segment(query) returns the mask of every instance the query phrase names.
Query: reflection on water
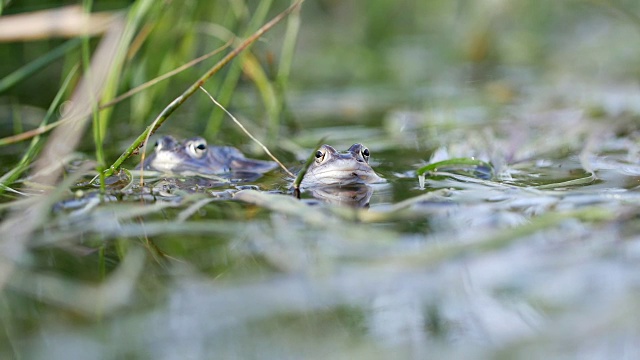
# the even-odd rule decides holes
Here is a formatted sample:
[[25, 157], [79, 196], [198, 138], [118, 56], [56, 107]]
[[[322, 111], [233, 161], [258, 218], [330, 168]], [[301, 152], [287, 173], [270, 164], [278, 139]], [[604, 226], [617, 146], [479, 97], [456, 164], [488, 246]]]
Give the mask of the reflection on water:
[[358, 208], [368, 208], [371, 197], [373, 194], [373, 189], [371, 186], [364, 184], [356, 184], [358, 185], [342, 186], [329, 186], [317, 187], [307, 190], [313, 197], [326, 203], [339, 206], [344, 206]]

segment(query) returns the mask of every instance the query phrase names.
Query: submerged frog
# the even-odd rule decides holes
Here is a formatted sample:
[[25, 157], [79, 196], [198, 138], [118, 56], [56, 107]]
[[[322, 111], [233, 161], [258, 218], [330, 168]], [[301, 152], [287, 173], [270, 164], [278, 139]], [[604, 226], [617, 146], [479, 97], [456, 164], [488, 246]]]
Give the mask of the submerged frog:
[[369, 164], [370, 150], [363, 145], [358, 143], [353, 145], [345, 152], [339, 152], [334, 148], [328, 145], [322, 145], [317, 151], [315, 155], [315, 160], [308, 169], [301, 184], [304, 187], [308, 187], [332, 185], [341, 185], [366, 184], [384, 182], [385, 180], [376, 174]]
[[198, 137], [194, 137], [181, 142], [170, 136], [163, 136], [156, 141], [154, 152], [148, 156], [143, 165], [142, 169], [185, 175], [212, 175], [232, 172], [253, 173], [259, 174], [267, 172], [273, 169], [278, 165], [274, 162], [246, 158], [237, 148], [224, 146], [208, 146], [205, 139]]

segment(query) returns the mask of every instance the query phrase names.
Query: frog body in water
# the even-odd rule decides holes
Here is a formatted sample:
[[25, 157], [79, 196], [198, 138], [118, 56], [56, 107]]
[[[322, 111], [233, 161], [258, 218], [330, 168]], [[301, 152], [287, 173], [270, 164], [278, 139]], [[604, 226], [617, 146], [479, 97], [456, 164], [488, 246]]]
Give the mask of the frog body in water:
[[[170, 136], [163, 136], [156, 141], [155, 149], [138, 169], [183, 175], [185, 177], [170, 177], [151, 184], [141, 197], [154, 202], [157, 195], [167, 198], [179, 197], [177, 190], [185, 191], [191, 193], [205, 190], [216, 197], [229, 199], [240, 187], [228, 188], [212, 193], [210, 189], [230, 182], [224, 178], [231, 177], [235, 183], [256, 180], [262, 174], [275, 168], [278, 165], [274, 162], [246, 158], [239, 150], [231, 147], [222, 147], [208, 146], [203, 138], [195, 137], [181, 142]], [[367, 207], [374, 189], [367, 184], [384, 182], [368, 164], [369, 150], [361, 144], [355, 144], [345, 152], [339, 152], [329, 145], [324, 145], [315, 153], [315, 160], [308, 170], [301, 185], [308, 189], [310, 194], [317, 199], [342, 206]], [[57, 211], [72, 211], [80, 213], [96, 204], [97, 193], [85, 192], [81, 197], [60, 202], [53, 207]], [[110, 179], [119, 183], [129, 183], [129, 177]], [[229, 176], [190, 176], [188, 175], [218, 175], [227, 173]], [[140, 194], [120, 193], [125, 195], [140, 196]], [[120, 199], [109, 195], [113, 202]], [[112, 189], [117, 192], [123, 189], [119, 188]], [[115, 183], [107, 183], [109, 187]]]
[[234, 172], [260, 174], [270, 171], [278, 165], [274, 162], [247, 158], [236, 148], [225, 146], [209, 146], [202, 137], [194, 137], [181, 142], [170, 136], [164, 136], [157, 140], [154, 151], [147, 157], [141, 169], [184, 175], [214, 175]]
[[358, 143], [353, 145], [346, 152], [340, 152], [328, 145], [322, 145], [316, 152], [314, 161], [308, 169], [301, 183], [301, 187], [332, 186], [336, 186], [360, 184], [368, 184], [384, 182], [385, 180], [376, 174], [369, 164], [370, 153], [368, 148]]

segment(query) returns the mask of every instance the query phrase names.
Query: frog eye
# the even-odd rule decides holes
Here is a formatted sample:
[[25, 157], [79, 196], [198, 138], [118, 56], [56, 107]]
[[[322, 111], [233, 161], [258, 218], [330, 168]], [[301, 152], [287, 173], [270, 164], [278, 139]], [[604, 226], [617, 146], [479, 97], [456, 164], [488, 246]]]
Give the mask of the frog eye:
[[326, 152], [325, 150], [317, 150], [315, 155], [317, 163], [318, 162], [322, 162], [324, 159]]
[[176, 141], [173, 137], [169, 136], [162, 136], [156, 140], [154, 147], [156, 152], [162, 151], [165, 150], [169, 150], [175, 147], [176, 143]]
[[164, 139], [159, 139], [155, 141], [154, 147], [155, 151], [159, 151], [163, 149], [164, 147], [163, 145], [165, 144]]
[[165, 139], [157, 139], [154, 145], [154, 151], [157, 152], [164, 150], [165, 150], [167, 144], [166, 143], [164, 140]]
[[192, 157], [199, 158], [203, 157], [206, 152], [207, 148], [206, 140], [202, 139], [191, 140], [187, 145], [187, 149], [189, 153]]
[[365, 147], [363, 147], [361, 151], [361, 153], [364, 159], [368, 162], [368, 159], [370, 155], [369, 149]]

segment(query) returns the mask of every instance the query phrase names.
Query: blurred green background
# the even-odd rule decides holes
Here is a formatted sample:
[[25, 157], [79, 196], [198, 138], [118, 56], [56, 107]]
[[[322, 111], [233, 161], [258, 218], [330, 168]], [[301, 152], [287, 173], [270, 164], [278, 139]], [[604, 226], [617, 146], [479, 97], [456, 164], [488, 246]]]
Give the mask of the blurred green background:
[[[258, 84], [245, 73], [240, 75], [237, 85], [226, 69], [206, 85], [215, 96], [225, 96], [232, 100], [232, 110], [260, 125], [270, 124], [269, 143], [274, 144], [279, 136], [295, 135], [300, 128], [314, 126], [307, 121], [312, 116], [335, 122], [335, 112], [360, 121], [377, 123], [370, 117], [398, 107], [423, 108], [430, 105], [474, 101], [479, 93], [481, 100], [495, 106], [526, 100], [532, 93], [569, 85], [567, 91], [580, 95], [589, 84], [636, 83], [639, 74], [637, 42], [640, 37], [637, 2], [631, 1], [394, 1], [307, 1], [303, 7], [291, 66], [280, 63], [287, 27], [282, 23], [253, 47], [252, 53], [266, 76], [273, 98], [266, 98]], [[224, 44], [230, 35], [245, 36], [263, 21], [290, 4], [286, 1], [228, 1], [155, 1], [145, 13], [137, 31], [149, 36], [140, 36], [119, 75], [117, 93], [121, 93], [152, 79]], [[116, 153], [164, 107], [215, 62], [210, 59], [116, 105], [105, 143], [110, 153]], [[2, 108], [33, 106], [46, 109], [69, 69], [80, 60], [80, 51], [77, 47], [63, 57], [10, 87], [0, 95]], [[220, 127], [228, 130], [231, 122], [221, 121], [221, 114], [204, 95], [198, 93], [166, 123], [165, 132], [204, 133], [213, 138]], [[27, 63], [36, 60], [65, 40], [49, 39], [37, 41], [4, 43], [0, 45], [0, 78]], [[6, 1], [1, 12], [8, 15], [73, 4], [78, 2]], [[130, 1], [94, 1], [93, 11], [127, 11]], [[2, 136], [10, 135], [16, 127], [4, 117], [1, 126]], [[268, 11], [255, 20], [254, 13], [261, 6]], [[238, 132], [225, 130], [225, 136]]]

